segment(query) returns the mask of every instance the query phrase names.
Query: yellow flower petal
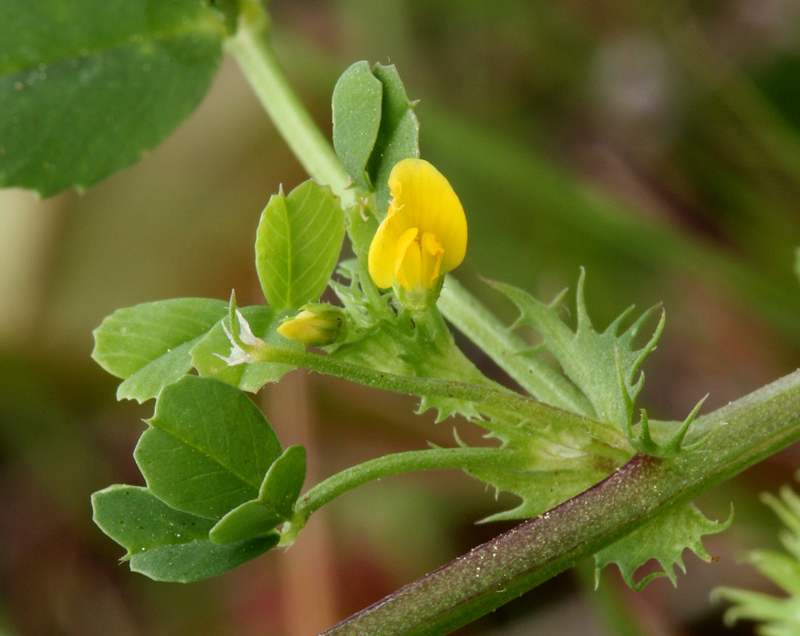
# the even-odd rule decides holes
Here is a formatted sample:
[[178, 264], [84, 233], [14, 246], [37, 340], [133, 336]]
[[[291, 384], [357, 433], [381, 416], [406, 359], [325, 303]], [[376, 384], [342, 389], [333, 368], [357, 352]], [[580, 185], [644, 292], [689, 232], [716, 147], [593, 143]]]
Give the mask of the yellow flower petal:
[[404, 159], [393, 167], [389, 179], [391, 198], [387, 216], [378, 228], [369, 251], [369, 273], [376, 285], [381, 288], [391, 287], [395, 280], [407, 291], [432, 289], [442, 273], [446, 273], [460, 264], [465, 256], [467, 239], [467, 224], [461, 203], [446, 178], [428, 162], [420, 159]]
[[397, 281], [407, 290], [411, 290], [421, 280], [422, 268], [422, 256], [419, 244], [416, 240], [419, 231], [415, 226], [405, 231], [398, 240], [395, 246], [394, 271]]
[[378, 288], [385, 289], [391, 287], [395, 278], [394, 257], [396, 243], [403, 232], [398, 223], [392, 221], [393, 213], [390, 207], [389, 213], [379, 227], [370, 246], [368, 261], [368, 267], [370, 276]]
[[467, 224], [462, 205], [446, 178], [429, 162], [419, 159], [406, 159], [397, 163], [390, 173], [389, 182], [393, 208], [403, 231], [410, 227], [418, 227], [421, 233], [429, 232], [438, 238], [444, 250], [442, 269], [445, 272], [451, 271], [462, 262], [466, 252], [467, 236]]

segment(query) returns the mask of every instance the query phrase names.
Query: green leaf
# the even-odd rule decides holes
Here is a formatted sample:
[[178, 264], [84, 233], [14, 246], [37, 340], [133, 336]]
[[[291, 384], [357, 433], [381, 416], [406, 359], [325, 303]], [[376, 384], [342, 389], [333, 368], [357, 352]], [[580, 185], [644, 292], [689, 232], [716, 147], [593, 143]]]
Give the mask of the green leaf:
[[257, 499], [245, 503], [230, 512], [218, 522], [210, 532], [209, 536], [212, 541], [220, 544], [250, 539], [269, 532], [280, 524], [291, 519], [295, 503], [300, 495], [306, 472], [306, 455], [304, 447], [297, 445], [290, 447], [273, 463], [263, 482]]
[[265, 474], [274, 461], [281, 453], [279, 441], [263, 414], [247, 396], [238, 389], [216, 379], [186, 376], [176, 383], [165, 387], [159, 396], [154, 416], [149, 422], [150, 427], [141, 437], [133, 455], [151, 491], [171, 507], [217, 521], [232, 509], [257, 496]]
[[526, 341], [511, 331], [475, 297], [462, 286], [452, 275], [447, 275], [437, 306], [448, 321], [472, 341], [526, 391], [538, 400], [568, 411], [588, 416], [594, 412], [587, 398], [565, 377], [534, 351]]
[[[244, 365], [230, 366], [218, 356], [228, 357], [231, 350], [231, 343], [222, 326], [223, 320], [230, 329], [227, 310], [225, 317], [210, 329], [206, 336], [197, 342], [190, 351], [192, 363], [201, 376], [213, 377], [238, 387], [244, 391], [256, 392], [269, 382], [276, 382], [294, 367], [290, 365], [268, 362], [262, 362]], [[239, 310], [248, 322], [254, 334], [269, 344], [291, 349], [303, 349], [302, 345], [283, 337], [275, 331], [289, 312], [275, 312], [272, 308], [265, 306], [250, 306]]]
[[[707, 519], [692, 502], [676, 504], [666, 509], [648, 523], [602, 550], [595, 555], [597, 578], [602, 569], [610, 563], [616, 563], [619, 567], [623, 577], [629, 586], [636, 591], [643, 589], [648, 582], [657, 577], [667, 576], [673, 584], [677, 585], [674, 565], [678, 565], [682, 571], [686, 571], [682, 558], [683, 549], [689, 548], [699, 557], [708, 562], [713, 560], [704, 547], [701, 539], [703, 535], [719, 533], [728, 528], [733, 519], [732, 512], [727, 521], [721, 523]], [[636, 569], [651, 559], [656, 559], [663, 570], [651, 573], [635, 583], [633, 578]]]
[[274, 462], [266, 476], [259, 493], [259, 502], [273, 509], [282, 517], [287, 520], [292, 516], [294, 505], [300, 495], [306, 474], [306, 452], [304, 447], [300, 445], [294, 445], [287, 448], [281, 456]]
[[526, 471], [494, 467], [485, 469], [471, 469], [466, 472], [493, 486], [498, 490], [515, 494], [523, 500], [516, 508], [495, 514], [483, 520], [487, 522], [526, 519], [533, 518], [578, 495], [608, 476], [608, 472], [590, 468], [570, 470], [536, 470]]
[[335, 150], [345, 169], [357, 185], [366, 190], [375, 189], [366, 168], [376, 142], [381, 121], [381, 109], [383, 85], [372, 73], [366, 61], [360, 61], [353, 64], [342, 74], [334, 88], [332, 102], [333, 126], [333, 142]]
[[[523, 291], [512, 286], [494, 282], [490, 284], [513, 300], [522, 314], [515, 325], [530, 324], [541, 334], [545, 346], [556, 358], [569, 378], [587, 397], [594, 411], [590, 414], [623, 430], [629, 425], [634, 402], [643, 385], [644, 375], [635, 380], [636, 374], [645, 357], [653, 350], [663, 329], [664, 321], [663, 314], [654, 334], [646, 345], [640, 349], [634, 349], [634, 341], [654, 308], [647, 311], [622, 333], [618, 333], [624, 320], [630, 315], [633, 306], [624, 312], [602, 333], [595, 332], [587, 311], [584, 296], [584, 283], [585, 275], [582, 270], [577, 289], [577, 328], [574, 333], [561, 319], [559, 311], [564, 291], [549, 305], [542, 303]], [[621, 388], [617, 367], [618, 361], [625, 390]], [[532, 351], [525, 355], [539, 355]]]
[[30, 187], [46, 197], [73, 185], [83, 190], [105, 177], [138, 161], [192, 113], [208, 89], [219, 65], [225, 31], [217, 13], [196, 0], [69, 0], [31, 0], [0, 3], [0, 113], [0, 186]]
[[93, 517], [94, 521], [106, 534], [128, 550], [126, 561], [133, 555], [145, 550], [159, 546], [185, 543], [208, 538], [208, 533], [214, 525], [214, 521], [174, 509], [159, 499], [146, 488], [124, 485], [113, 485], [92, 495]]
[[106, 318], [94, 332], [95, 346], [92, 356], [107, 372], [126, 380], [118, 387], [117, 399], [135, 399], [141, 402], [156, 396], [162, 387], [178, 380], [191, 369], [192, 363], [189, 351], [199, 339], [227, 314], [226, 302], [210, 299], [187, 298], [147, 303], [119, 310]]
[[724, 587], [712, 591], [712, 598], [728, 600], [735, 604], [724, 613], [725, 624], [731, 626], [741, 618], [762, 622], [757, 628], [757, 633], [792, 636], [800, 632], [800, 497], [787, 485], [780, 490], [780, 499], [769, 493], [762, 493], [762, 499], [782, 521], [787, 528], [780, 534], [780, 539], [789, 554], [770, 550], [755, 550], [744, 554], [744, 560], [754, 566], [761, 575], [769, 579], [786, 593], [786, 598], [778, 598], [769, 594]]
[[131, 570], [142, 573], [156, 580], [182, 582], [195, 581], [224, 573], [274, 547], [279, 539], [277, 533], [251, 541], [219, 546], [207, 538], [214, 521], [176, 510], [167, 505], [145, 488], [123, 485], [113, 485], [91, 496], [95, 523], [110, 537], [129, 551], [123, 560], [128, 560]]
[[297, 187], [287, 197], [282, 194], [273, 195], [262, 214], [257, 233], [256, 246], [256, 267], [265, 297], [274, 310], [296, 309], [319, 298], [325, 289], [338, 259], [344, 236], [344, 214], [337, 198], [327, 186], [321, 186], [310, 180]]
[[377, 63], [371, 72], [383, 84], [383, 96], [381, 108], [381, 122], [376, 142], [368, 163], [368, 172], [376, 190], [377, 207], [381, 214], [385, 214], [390, 196], [388, 184], [388, 177], [394, 165], [402, 159], [419, 157], [418, 137], [419, 133], [419, 124], [411, 103], [408, 98], [402, 81], [394, 65], [384, 66]]
[[220, 545], [207, 540], [181, 544], [161, 546], [134, 555], [129, 562], [131, 570], [145, 575], [154, 580], [168, 582], [191, 582], [223, 574], [261, 555], [276, 546], [281, 538], [276, 532], [252, 540]]

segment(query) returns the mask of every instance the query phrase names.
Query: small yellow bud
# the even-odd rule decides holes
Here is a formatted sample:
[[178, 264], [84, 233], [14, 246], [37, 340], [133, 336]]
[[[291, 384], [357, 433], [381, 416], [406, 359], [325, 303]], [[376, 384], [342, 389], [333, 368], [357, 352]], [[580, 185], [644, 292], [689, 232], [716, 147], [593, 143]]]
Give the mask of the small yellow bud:
[[282, 336], [309, 346], [323, 346], [333, 343], [341, 333], [344, 322], [342, 309], [323, 303], [313, 303], [304, 306], [296, 316], [285, 321], [276, 329]]

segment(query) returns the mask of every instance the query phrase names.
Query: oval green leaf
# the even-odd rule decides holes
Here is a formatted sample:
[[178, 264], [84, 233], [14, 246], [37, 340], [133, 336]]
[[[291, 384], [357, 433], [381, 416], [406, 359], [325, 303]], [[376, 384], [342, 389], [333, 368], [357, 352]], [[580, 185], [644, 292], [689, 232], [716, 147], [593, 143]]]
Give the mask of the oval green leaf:
[[147, 488], [125, 485], [113, 485], [92, 495], [93, 519], [96, 524], [106, 534], [128, 550], [127, 558], [136, 553], [155, 547], [206, 539], [214, 521], [174, 509], [156, 497]]
[[167, 505], [146, 488], [124, 485], [114, 485], [92, 495], [93, 519], [103, 532], [128, 550], [124, 560], [129, 560], [131, 569], [161, 581], [189, 582], [222, 574], [258, 556], [277, 544], [279, 537], [276, 533], [256, 540], [220, 546], [209, 541], [208, 535], [214, 521], [179, 511]]
[[352, 64], [339, 78], [333, 92], [332, 104], [333, 126], [333, 142], [335, 150], [345, 169], [356, 184], [366, 190], [374, 189], [371, 179], [366, 169], [367, 164], [376, 142], [381, 122], [381, 110], [383, 85], [372, 73], [366, 60]]
[[0, 114], [0, 186], [18, 186], [33, 189], [45, 197], [71, 186], [83, 189], [141, 159], [193, 111], [207, 91], [220, 62], [225, 28], [219, 13], [197, 0], [113, 0], [39, 0], [0, 2]]
[[162, 546], [143, 551], [132, 556], [129, 563], [131, 570], [145, 575], [156, 581], [188, 583], [204, 579], [225, 573], [257, 557], [276, 546], [280, 538], [276, 532], [255, 539], [222, 545], [216, 544], [207, 539], [188, 543]]
[[297, 187], [287, 197], [282, 194], [273, 195], [262, 214], [257, 233], [256, 248], [256, 267], [265, 297], [274, 310], [296, 309], [319, 298], [325, 289], [338, 259], [345, 233], [344, 214], [337, 198], [327, 186], [321, 186], [310, 180]]
[[237, 388], [215, 379], [188, 376], [164, 388], [159, 396], [154, 417], [149, 421], [150, 427], [139, 440], [134, 456], [151, 492], [173, 508], [206, 518], [218, 520], [235, 507], [258, 496], [259, 489], [270, 466], [281, 453], [279, 441], [263, 414], [247, 396]]

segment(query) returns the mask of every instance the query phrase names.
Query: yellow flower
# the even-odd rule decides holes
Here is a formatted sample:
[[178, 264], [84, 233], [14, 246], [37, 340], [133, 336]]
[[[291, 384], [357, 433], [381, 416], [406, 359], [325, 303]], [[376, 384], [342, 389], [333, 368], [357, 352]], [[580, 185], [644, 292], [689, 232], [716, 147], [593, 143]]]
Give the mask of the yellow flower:
[[467, 238], [467, 225], [462, 205], [446, 178], [428, 162], [420, 159], [406, 159], [397, 163], [392, 170], [388, 181], [391, 195], [387, 216], [380, 225], [370, 246], [368, 263], [370, 276], [379, 288], [393, 287], [403, 302], [409, 301], [413, 309], [423, 310], [435, 303], [445, 273], [457, 267], [465, 257]]

